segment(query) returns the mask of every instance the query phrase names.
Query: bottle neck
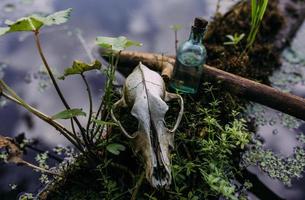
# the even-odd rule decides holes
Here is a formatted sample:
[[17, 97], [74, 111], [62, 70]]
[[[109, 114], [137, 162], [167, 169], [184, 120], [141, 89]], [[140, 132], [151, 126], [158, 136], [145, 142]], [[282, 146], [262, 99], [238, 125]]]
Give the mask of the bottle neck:
[[203, 42], [204, 37], [206, 29], [203, 29], [199, 30], [194, 27], [193, 26], [190, 34], [189, 39], [190, 41], [191, 39], [194, 43], [198, 43], [202, 44]]

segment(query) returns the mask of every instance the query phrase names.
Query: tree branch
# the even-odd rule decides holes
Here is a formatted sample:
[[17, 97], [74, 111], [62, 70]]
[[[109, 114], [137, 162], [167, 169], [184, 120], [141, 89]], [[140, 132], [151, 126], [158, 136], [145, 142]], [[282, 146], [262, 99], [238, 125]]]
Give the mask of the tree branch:
[[[204, 65], [204, 78], [213, 79], [221, 82], [221, 85], [230, 92], [240, 97], [251, 101], [256, 102], [296, 117], [305, 121], [305, 99], [288, 93], [284, 93], [279, 90], [273, 88], [263, 84], [229, 73], [208, 65]], [[169, 79], [170, 77], [166, 71], [172, 70], [175, 63], [175, 59], [174, 58], [157, 54], [138, 52], [125, 51], [121, 53], [119, 66], [123, 64], [124, 68], [129, 67], [135, 67], [140, 61], [154, 70], [159, 71], [165, 76], [165, 79]], [[163, 63], [160, 64], [160, 58], [163, 58]], [[171, 66], [168, 69], [167, 66]]]

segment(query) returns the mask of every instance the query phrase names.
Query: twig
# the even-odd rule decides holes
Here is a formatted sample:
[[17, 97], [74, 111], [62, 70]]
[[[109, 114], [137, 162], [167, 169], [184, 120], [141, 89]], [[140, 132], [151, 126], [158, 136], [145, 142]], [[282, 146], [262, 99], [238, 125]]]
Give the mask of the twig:
[[24, 165], [37, 170], [42, 172], [50, 174], [56, 176], [63, 176], [58, 173], [54, 172], [51, 171], [40, 167], [32, 164], [26, 161], [22, 160], [20, 161], [16, 164], [23, 165]]

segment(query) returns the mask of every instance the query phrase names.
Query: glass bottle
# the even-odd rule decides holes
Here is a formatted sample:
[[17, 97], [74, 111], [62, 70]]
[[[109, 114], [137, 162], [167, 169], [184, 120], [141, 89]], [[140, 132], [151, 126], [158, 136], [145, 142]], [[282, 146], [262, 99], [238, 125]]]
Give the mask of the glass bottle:
[[170, 83], [171, 87], [178, 92], [183, 93], [195, 94], [197, 92], [202, 75], [203, 69], [203, 65], [206, 61], [206, 57], [207, 55], [206, 50], [203, 44], [203, 40], [206, 29], [208, 22], [201, 18], [195, 18], [194, 23], [192, 27], [189, 39], [181, 44], [178, 49], [176, 53], [176, 63], [174, 69], [173, 77]]

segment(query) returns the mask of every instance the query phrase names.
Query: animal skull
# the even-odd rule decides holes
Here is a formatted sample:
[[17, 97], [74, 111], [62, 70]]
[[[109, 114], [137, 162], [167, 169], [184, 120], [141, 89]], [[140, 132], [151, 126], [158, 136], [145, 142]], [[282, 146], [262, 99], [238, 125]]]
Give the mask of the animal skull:
[[[149, 69], [140, 62], [138, 66], [133, 71], [126, 79], [123, 89], [123, 97], [115, 103], [111, 111], [111, 115], [113, 119], [120, 127], [123, 133], [129, 138], [134, 140], [135, 148], [134, 147], [135, 152], [141, 152], [145, 162], [146, 168], [146, 178], [154, 188], [167, 188], [171, 183], [171, 170], [170, 151], [173, 147], [174, 137], [174, 133], [178, 126], [181, 120], [184, 108], [183, 104], [183, 100], [181, 96], [177, 94], [166, 92], [164, 82], [161, 76], [156, 72]], [[118, 107], [127, 107], [131, 108], [131, 113], [138, 121], [138, 130], [131, 135], [129, 135], [122, 125], [116, 118], [113, 111]], [[164, 118], [169, 106], [164, 101], [169, 101], [176, 98], [179, 102], [181, 108], [177, 119], [175, 125], [172, 130], [166, 129]]]

